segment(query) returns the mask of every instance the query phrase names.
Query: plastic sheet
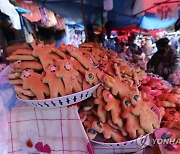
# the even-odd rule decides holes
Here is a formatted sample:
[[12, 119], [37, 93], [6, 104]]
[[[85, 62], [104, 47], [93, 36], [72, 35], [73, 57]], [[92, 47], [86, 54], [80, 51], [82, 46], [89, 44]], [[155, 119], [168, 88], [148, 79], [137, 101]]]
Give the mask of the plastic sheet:
[[0, 116], [1, 114], [0, 119], [0, 152], [1, 154], [5, 154], [8, 153], [8, 110], [4, 107], [2, 98], [1, 97], [0, 95]]
[[7, 75], [10, 74], [11, 70], [11, 66], [7, 66], [0, 74], [0, 96], [2, 100], [5, 107], [10, 110], [11, 109], [18, 104], [19, 100], [16, 97], [16, 92], [14, 90], [13, 86], [9, 84], [7, 79]]

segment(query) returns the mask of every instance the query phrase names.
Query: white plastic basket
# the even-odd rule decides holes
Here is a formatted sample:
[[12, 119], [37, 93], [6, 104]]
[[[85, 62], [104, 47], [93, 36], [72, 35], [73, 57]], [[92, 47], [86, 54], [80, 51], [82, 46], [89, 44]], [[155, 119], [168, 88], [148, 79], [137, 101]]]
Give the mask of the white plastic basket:
[[[98, 137], [98, 135], [95, 139], [97, 140], [92, 140], [90, 141], [94, 143], [99, 145], [96, 146], [99, 148], [103, 148], [104, 146], [115, 149], [115, 150], [120, 152], [121, 153], [128, 153], [135, 152], [139, 151], [144, 148], [151, 145], [152, 141], [151, 134], [147, 134], [143, 136], [140, 136], [139, 138], [132, 140], [124, 142], [116, 143], [109, 143], [99, 142], [99, 141], [104, 139], [100, 138], [101, 136]], [[151, 109], [156, 113], [160, 121], [162, 117], [160, 112], [157, 106], [153, 104], [152, 105]]]
[[61, 97], [54, 98], [50, 99], [38, 100], [25, 100], [21, 99], [17, 96], [18, 99], [23, 102], [33, 105], [34, 107], [45, 108], [55, 108], [64, 107], [75, 104], [84, 100], [92, 96], [93, 92], [100, 86], [100, 82], [99, 84], [83, 91], [68, 95]]

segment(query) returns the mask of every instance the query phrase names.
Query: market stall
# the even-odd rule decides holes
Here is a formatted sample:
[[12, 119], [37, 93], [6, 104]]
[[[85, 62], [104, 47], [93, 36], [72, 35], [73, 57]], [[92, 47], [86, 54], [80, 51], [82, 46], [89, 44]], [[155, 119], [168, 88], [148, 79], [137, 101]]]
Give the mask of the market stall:
[[[152, 25], [147, 22], [154, 20], [160, 20], [162, 14], [161, 10], [157, 15], [140, 14], [149, 8], [143, 8], [141, 12], [136, 12], [136, 7], [139, 6], [135, 0], [130, 2], [121, 0], [121, 2], [109, 0], [99, 1], [90, 3], [90, 1], [74, 1], [37, 1], [40, 6], [30, 0], [26, 1], [17, 0], [17, 5], [30, 10], [33, 14], [22, 14], [23, 23], [31, 21], [42, 28], [50, 28], [51, 32], [55, 30], [68, 30], [71, 36], [68, 36], [70, 44], [63, 43], [62, 38], [57, 35], [58, 41], [56, 47], [52, 43], [36, 39], [33, 41], [27, 38], [23, 46], [15, 46], [6, 59], [11, 64], [0, 69], [0, 153], [22, 154], [25, 153], [55, 153], [59, 154], [74, 153], [106, 154], [117, 153], [137, 153], [135, 154], [150, 153], [175, 154], [180, 152], [179, 138], [180, 136], [180, 113], [179, 109], [180, 103], [180, 79], [179, 70], [170, 75], [167, 81], [157, 75], [145, 72], [146, 68], [143, 57], [135, 43], [141, 45], [140, 41], [135, 41], [135, 36], [132, 31], [139, 33], [139, 23], [141, 28], [146, 29]], [[102, 16], [102, 12], [104, 20], [108, 20], [110, 33], [116, 32], [116, 38], [118, 38], [118, 31], [119, 27], [130, 25], [136, 25], [134, 29], [130, 28], [126, 36], [119, 37], [122, 41], [128, 40], [125, 50], [137, 48], [131, 56], [131, 61], [127, 56], [128, 52], [124, 52], [125, 60], [120, 58], [119, 50], [115, 51], [96, 42], [83, 43], [85, 40], [84, 26], [77, 24], [68, 25], [59, 14], [65, 17], [70, 17], [82, 24], [84, 15], [84, 22], [90, 23], [95, 25]], [[146, 42], [144, 49], [151, 53], [153, 44], [151, 40], [150, 36], [141, 36]], [[148, 29], [152, 29], [164, 28], [176, 22], [177, 18], [172, 18], [166, 25], [160, 24]], [[22, 25], [23, 30], [29, 34], [26, 24]], [[84, 7], [86, 15], [81, 13], [80, 7]], [[105, 1], [112, 4], [105, 7]], [[47, 37], [48, 31], [44, 30], [43, 33]], [[138, 63], [138, 58], [144, 63]], [[101, 11], [103, 6], [105, 11]], [[72, 28], [67, 29], [67, 25]], [[127, 9], [118, 9], [121, 7]], [[116, 31], [110, 31], [115, 28]]]
[[[178, 142], [179, 126], [179, 105], [180, 101], [179, 88], [174, 88], [166, 81], [159, 77], [147, 73], [136, 67], [132, 67], [124, 63], [117, 55], [114, 51], [105, 49], [96, 43], [83, 43], [79, 48], [61, 43], [59, 49], [51, 45], [46, 45], [41, 41], [37, 40], [31, 43], [31, 48], [17, 50], [7, 59], [14, 62], [1, 73], [1, 92], [0, 90], [1, 102], [2, 123], [1, 131], [2, 133], [0, 143], [2, 152], [15, 153], [41, 152], [50, 153], [108, 153], [151, 152], [155, 150], [164, 153], [178, 152], [179, 148]], [[175, 139], [174, 143], [159, 144], [159, 140], [170, 139]], [[7, 108], [12, 110], [7, 112]], [[169, 128], [174, 128], [173, 131]]]

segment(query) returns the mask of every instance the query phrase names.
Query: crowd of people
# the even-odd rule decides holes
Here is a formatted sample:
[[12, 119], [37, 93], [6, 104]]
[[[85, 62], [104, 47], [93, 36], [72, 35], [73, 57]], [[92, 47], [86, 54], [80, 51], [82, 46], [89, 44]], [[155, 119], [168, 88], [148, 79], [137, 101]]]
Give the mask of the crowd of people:
[[[139, 67], [149, 73], [153, 73], [158, 75], [162, 77], [166, 80], [168, 80], [169, 76], [174, 73], [180, 72], [180, 55], [177, 51], [177, 50], [178, 49], [173, 47], [173, 43], [171, 43], [171, 40], [166, 37], [156, 40], [151, 37], [146, 37], [146, 39], [142, 41], [138, 44], [135, 40], [136, 40], [136, 35], [133, 33], [131, 33], [128, 38], [127, 40], [120, 41], [116, 38], [118, 37], [107, 39], [103, 44], [104, 46], [117, 52], [120, 58], [125, 62], [131, 65], [131, 66], [135, 66]], [[179, 79], [180, 81], [180, 76]]]

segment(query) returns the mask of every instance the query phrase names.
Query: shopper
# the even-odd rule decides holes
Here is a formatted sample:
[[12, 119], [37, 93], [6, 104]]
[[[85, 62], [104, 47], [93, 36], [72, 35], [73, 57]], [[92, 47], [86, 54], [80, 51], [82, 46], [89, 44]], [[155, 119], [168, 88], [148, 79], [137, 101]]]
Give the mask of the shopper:
[[170, 41], [166, 38], [162, 38], [157, 41], [156, 44], [158, 50], [152, 57], [149, 61], [147, 65], [147, 72], [151, 72], [158, 75], [163, 77], [163, 78], [167, 80], [169, 75], [178, 70], [180, 70], [180, 56], [177, 52], [176, 50], [172, 49], [170, 45], [169, 44]]

